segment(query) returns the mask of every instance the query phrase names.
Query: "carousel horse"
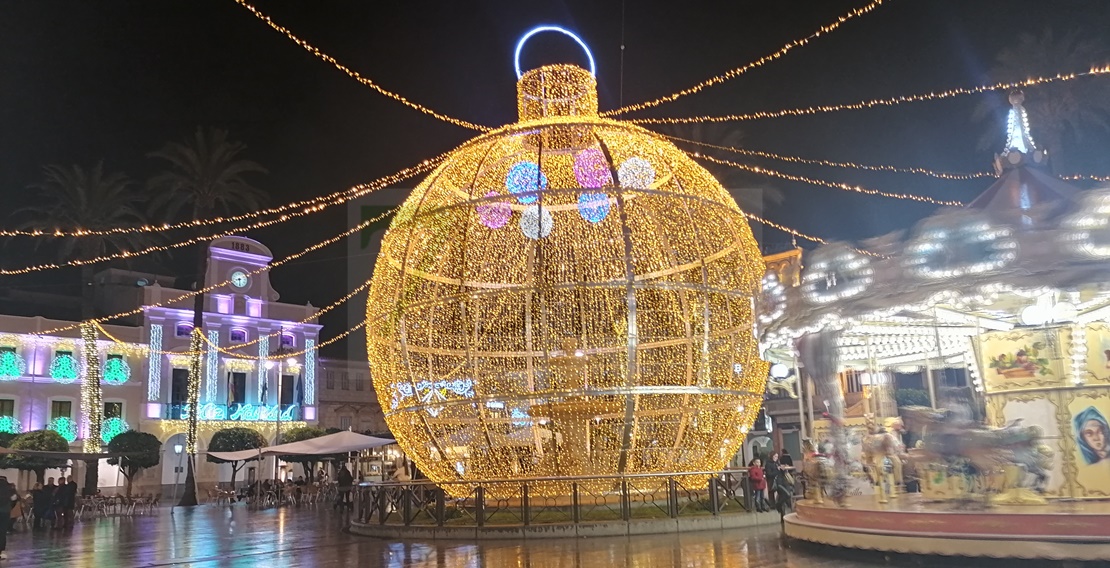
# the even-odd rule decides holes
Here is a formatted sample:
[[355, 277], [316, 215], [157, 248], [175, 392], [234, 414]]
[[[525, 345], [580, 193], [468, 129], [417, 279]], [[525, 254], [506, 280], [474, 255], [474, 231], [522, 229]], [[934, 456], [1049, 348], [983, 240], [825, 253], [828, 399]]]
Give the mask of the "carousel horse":
[[812, 441], [807, 439], [803, 443], [802, 478], [805, 498], [812, 499], [818, 504], [823, 504], [827, 485], [835, 479], [836, 473], [832, 459], [828, 457], [826, 453], [820, 452], [814, 445]]
[[881, 423], [875, 422], [873, 415], [866, 415], [866, 423], [869, 434], [862, 439], [862, 460], [876, 490], [876, 494], [880, 503], [885, 503], [896, 496], [896, 488], [904, 482], [902, 462], [905, 450], [900, 434], [904, 429], [901, 420], [896, 420], [891, 426], [894, 432], [887, 432]]
[[[905, 407], [901, 409], [903, 418], [911, 429], [925, 432], [919, 450], [920, 456], [935, 463], [947, 464], [949, 469], [956, 468], [965, 473], [969, 488], [977, 485], [985, 486], [985, 477], [1015, 464], [1019, 464], [1042, 480], [1047, 477], [1042, 466], [1046, 461], [1039, 447], [1042, 434], [1041, 429], [1035, 426], [1027, 427], [1015, 424], [1002, 428], [987, 428], [976, 425], [969, 426], [962, 421], [950, 421], [946, 414], [927, 407]], [[988, 503], [989, 495], [984, 493], [983, 500]]]

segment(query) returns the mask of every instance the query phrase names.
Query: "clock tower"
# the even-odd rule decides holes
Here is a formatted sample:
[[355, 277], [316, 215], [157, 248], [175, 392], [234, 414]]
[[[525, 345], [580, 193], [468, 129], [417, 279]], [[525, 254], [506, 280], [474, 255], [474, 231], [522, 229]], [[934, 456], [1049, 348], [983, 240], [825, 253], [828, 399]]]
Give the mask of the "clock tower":
[[269, 271], [259, 271], [269, 264], [274, 256], [268, 248], [255, 240], [239, 236], [228, 236], [216, 239], [210, 244], [208, 270], [205, 280], [206, 286], [224, 283], [211, 292], [214, 297], [230, 299], [234, 305], [243, 305], [247, 299], [266, 303], [278, 300], [279, 294], [270, 286]]

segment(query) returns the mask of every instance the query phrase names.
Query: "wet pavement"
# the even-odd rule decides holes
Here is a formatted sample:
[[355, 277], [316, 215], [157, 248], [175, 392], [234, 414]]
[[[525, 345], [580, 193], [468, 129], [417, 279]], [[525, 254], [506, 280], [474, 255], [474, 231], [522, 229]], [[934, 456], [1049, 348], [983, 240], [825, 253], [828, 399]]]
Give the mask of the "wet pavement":
[[0, 562], [0, 567], [87, 567], [100, 568], [183, 566], [195, 567], [291, 567], [448, 568], [511, 567], [522, 568], [664, 567], [813, 568], [894, 566], [1033, 566], [1029, 563], [965, 561], [857, 553], [850, 554], [783, 541], [779, 526], [671, 535], [655, 535], [630, 538], [463, 542], [388, 541], [344, 533], [345, 518], [326, 507], [311, 507], [252, 510], [243, 505], [221, 506], [203, 505], [192, 509], [163, 509], [154, 515], [129, 518], [100, 518], [82, 521], [71, 531], [20, 532], [8, 537], [8, 560]]

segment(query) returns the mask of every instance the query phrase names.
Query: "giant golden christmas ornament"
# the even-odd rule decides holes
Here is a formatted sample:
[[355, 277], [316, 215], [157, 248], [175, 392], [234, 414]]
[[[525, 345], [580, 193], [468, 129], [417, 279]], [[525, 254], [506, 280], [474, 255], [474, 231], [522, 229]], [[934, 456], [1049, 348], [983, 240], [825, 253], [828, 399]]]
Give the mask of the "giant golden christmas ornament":
[[628, 473], [702, 471], [720, 469], [735, 454], [760, 406], [767, 371], [753, 336], [752, 296], [758, 292], [765, 267], [744, 215], [718, 181], [670, 143], [637, 126], [597, 117], [596, 78], [589, 72], [571, 65], [552, 65], [526, 72], [517, 85], [520, 121], [466, 142], [411, 193], [384, 238], [368, 299], [367, 342], [373, 380], [390, 429], [421, 470], [436, 482]]

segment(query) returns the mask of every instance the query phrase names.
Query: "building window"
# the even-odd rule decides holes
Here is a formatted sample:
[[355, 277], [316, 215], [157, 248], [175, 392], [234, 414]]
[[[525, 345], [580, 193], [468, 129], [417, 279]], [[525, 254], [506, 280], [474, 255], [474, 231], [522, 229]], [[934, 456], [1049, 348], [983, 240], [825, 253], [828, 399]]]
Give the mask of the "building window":
[[247, 331], [241, 329], [232, 329], [229, 334], [230, 342], [233, 343], [241, 343], [246, 342]]
[[229, 404], [241, 404], [246, 402], [245, 393], [246, 395], [246, 388], [247, 374], [243, 372], [232, 372], [229, 384], [230, 391], [228, 397]]
[[103, 413], [102, 417], [104, 421], [111, 418], [123, 418], [123, 402], [106, 402], [103, 406]]
[[51, 403], [51, 411], [50, 416], [51, 420], [61, 417], [66, 418], [72, 418], [72, 401], [64, 400], [53, 400]]
[[193, 325], [185, 322], [181, 322], [175, 325], [175, 337], [189, 337], [193, 330]]
[[15, 417], [15, 401], [12, 399], [0, 399], [0, 416], [4, 416]]
[[280, 347], [295, 347], [296, 344], [294, 335], [290, 333], [282, 333], [280, 340]]
[[350, 390], [349, 373], [345, 371], [341, 373], [340, 380], [340, 388], [343, 390]]
[[355, 380], [355, 391], [363, 391], [365, 388], [365, 375], [362, 373], [357, 373]]
[[335, 390], [335, 371], [327, 370], [326, 373], [326, 384], [325, 388], [328, 390]]
[[351, 416], [339, 416], [339, 428], [342, 430], [346, 430], [350, 429], [351, 425]]

